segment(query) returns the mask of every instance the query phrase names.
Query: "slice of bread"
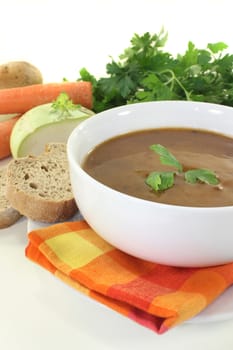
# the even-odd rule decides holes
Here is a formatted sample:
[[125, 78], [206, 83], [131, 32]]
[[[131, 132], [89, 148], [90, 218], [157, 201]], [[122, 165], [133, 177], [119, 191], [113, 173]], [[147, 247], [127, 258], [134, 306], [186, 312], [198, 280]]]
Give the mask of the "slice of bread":
[[0, 167], [0, 229], [8, 227], [12, 225], [16, 222], [18, 221], [21, 216], [19, 212], [13, 208], [12, 207], [6, 197], [6, 191], [7, 173], [7, 169], [6, 167], [2, 167], [1, 169]]
[[55, 143], [47, 145], [44, 153], [39, 156], [29, 156], [13, 160], [8, 164], [7, 171], [8, 180], [7, 181], [6, 195], [11, 205], [23, 215], [35, 221], [46, 222], [51, 223], [64, 221], [69, 219], [78, 211], [72, 192], [70, 180], [68, 163], [66, 151], [66, 145], [62, 143]]

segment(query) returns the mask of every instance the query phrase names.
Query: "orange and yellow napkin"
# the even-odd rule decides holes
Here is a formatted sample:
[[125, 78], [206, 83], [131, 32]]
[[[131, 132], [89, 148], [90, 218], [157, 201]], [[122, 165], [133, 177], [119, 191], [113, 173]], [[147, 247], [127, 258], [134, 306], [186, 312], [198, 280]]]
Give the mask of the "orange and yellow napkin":
[[40, 265], [71, 286], [142, 325], [151, 329], [161, 334], [193, 317], [203, 310], [229, 286], [233, 283], [233, 263], [214, 267], [202, 268], [182, 268], [166, 266], [145, 261], [131, 256], [113, 247], [96, 234], [85, 221], [77, 221], [58, 224], [29, 232], [29, 242], [26, 248], [26, 256], [33, 261]]

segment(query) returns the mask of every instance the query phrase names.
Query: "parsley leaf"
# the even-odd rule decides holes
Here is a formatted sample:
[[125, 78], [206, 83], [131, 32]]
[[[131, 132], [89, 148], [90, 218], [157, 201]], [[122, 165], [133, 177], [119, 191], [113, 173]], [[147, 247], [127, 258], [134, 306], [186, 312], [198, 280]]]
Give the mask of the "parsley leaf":
[[188, 183], [193, 184], [199, 182], [201, 182], [206, 183], [210, 185], [215, 185], [219, 184], [219, 181], [216, 175], [213, 171], [206, 169], [194, 169], [192, 170], [186, 171], [184, 175], [185, 177], [185, 179]]
[[222, 42], [218, 42], [214, 44], [209, 43], [207, 46], [212, 52], [213, 53], [217, 53], [221, 51], [223, 51], [223, 50], [228, 48], [228, 44], [227, 46], [226, 44]]
[[153, 190], [158, 191], [162, 191], [172, 187], [174, 184], [174, 172], [170, 172], [168, 171], [166, 172], [151, 172], [148, 176], [145, 181], [147, 185], [149, 185]]
[[150, 146], [150, 149], [159, 154], [161, 163], [165, 165], [173, 166], [173, 167], [177, 168], [178, 172], [182, 172], [183, 170], [181, 163], [176, 159], [174, 155], [173, 155], [163, 146], [159, 144], [154, 144]]

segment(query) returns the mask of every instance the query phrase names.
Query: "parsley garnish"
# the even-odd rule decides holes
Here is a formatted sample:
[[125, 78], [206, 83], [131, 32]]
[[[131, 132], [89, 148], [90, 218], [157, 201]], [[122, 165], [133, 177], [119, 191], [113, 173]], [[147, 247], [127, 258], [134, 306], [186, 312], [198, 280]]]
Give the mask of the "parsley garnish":
[[185, 177], [185, 179], [188, 183], [193, 184], [199, 181], [200, 182], [206, 183], [212, 185], [218, 185], [219, 183], [219, 181], [216, 175], [211, 171], [207, 169], [194, 169], [192, 170], [186, 171], [184, 175]]
[[[154, 144], [150, 146], [150, 149], [157, 153], [160, 157], [160, 160], [162, 164], [171, 166], [176, 168], [179, 174], [183, 175], [186, 182], [192, 184], [199, 182], [204, 183], [211, 185], [219, 185], [219, 181], [216, 174], [212, 171], [208, 169], [194, 169], [183, 172], [183, 168], [181, 164], [172, 153], [171, 153], [163, 146], [159, 144]], [[172, 187], [174, 184], [176, 172], [174, 171], [154, 171], [156, 172], [151, 172], [148, 176], [145, 181], [147, 185], [151, 187], [153, 190], [157, 192], [166, 190]]]
[[150, 149], [159, 154], [161, 163], [165, 165], [175, 166], [174, 167], [180, 172], [184, 171], [183, 170], [181, 163], [176, 159], [174, 155], [173, 155], [163, 146], [159, 144], [154, 144], [150, 146]]
[[156, 191], [162, 191], [167, 189], [173, 186], [174, 182], [174, 172], [154, 172], [150, 173], [146, 180], [146, 184]]

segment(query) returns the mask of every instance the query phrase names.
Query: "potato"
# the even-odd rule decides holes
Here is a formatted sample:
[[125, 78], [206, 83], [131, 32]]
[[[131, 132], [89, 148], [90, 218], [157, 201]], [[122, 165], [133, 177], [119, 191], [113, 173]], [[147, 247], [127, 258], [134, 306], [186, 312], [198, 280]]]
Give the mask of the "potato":
[[23, 61], [13, 61], [0, 65], [0, 89], [18, 87], [37, 84], [41, 84], [43, 82], [43, 78], [41, 73], [38, 68], [31, 64], [27, 62]]

